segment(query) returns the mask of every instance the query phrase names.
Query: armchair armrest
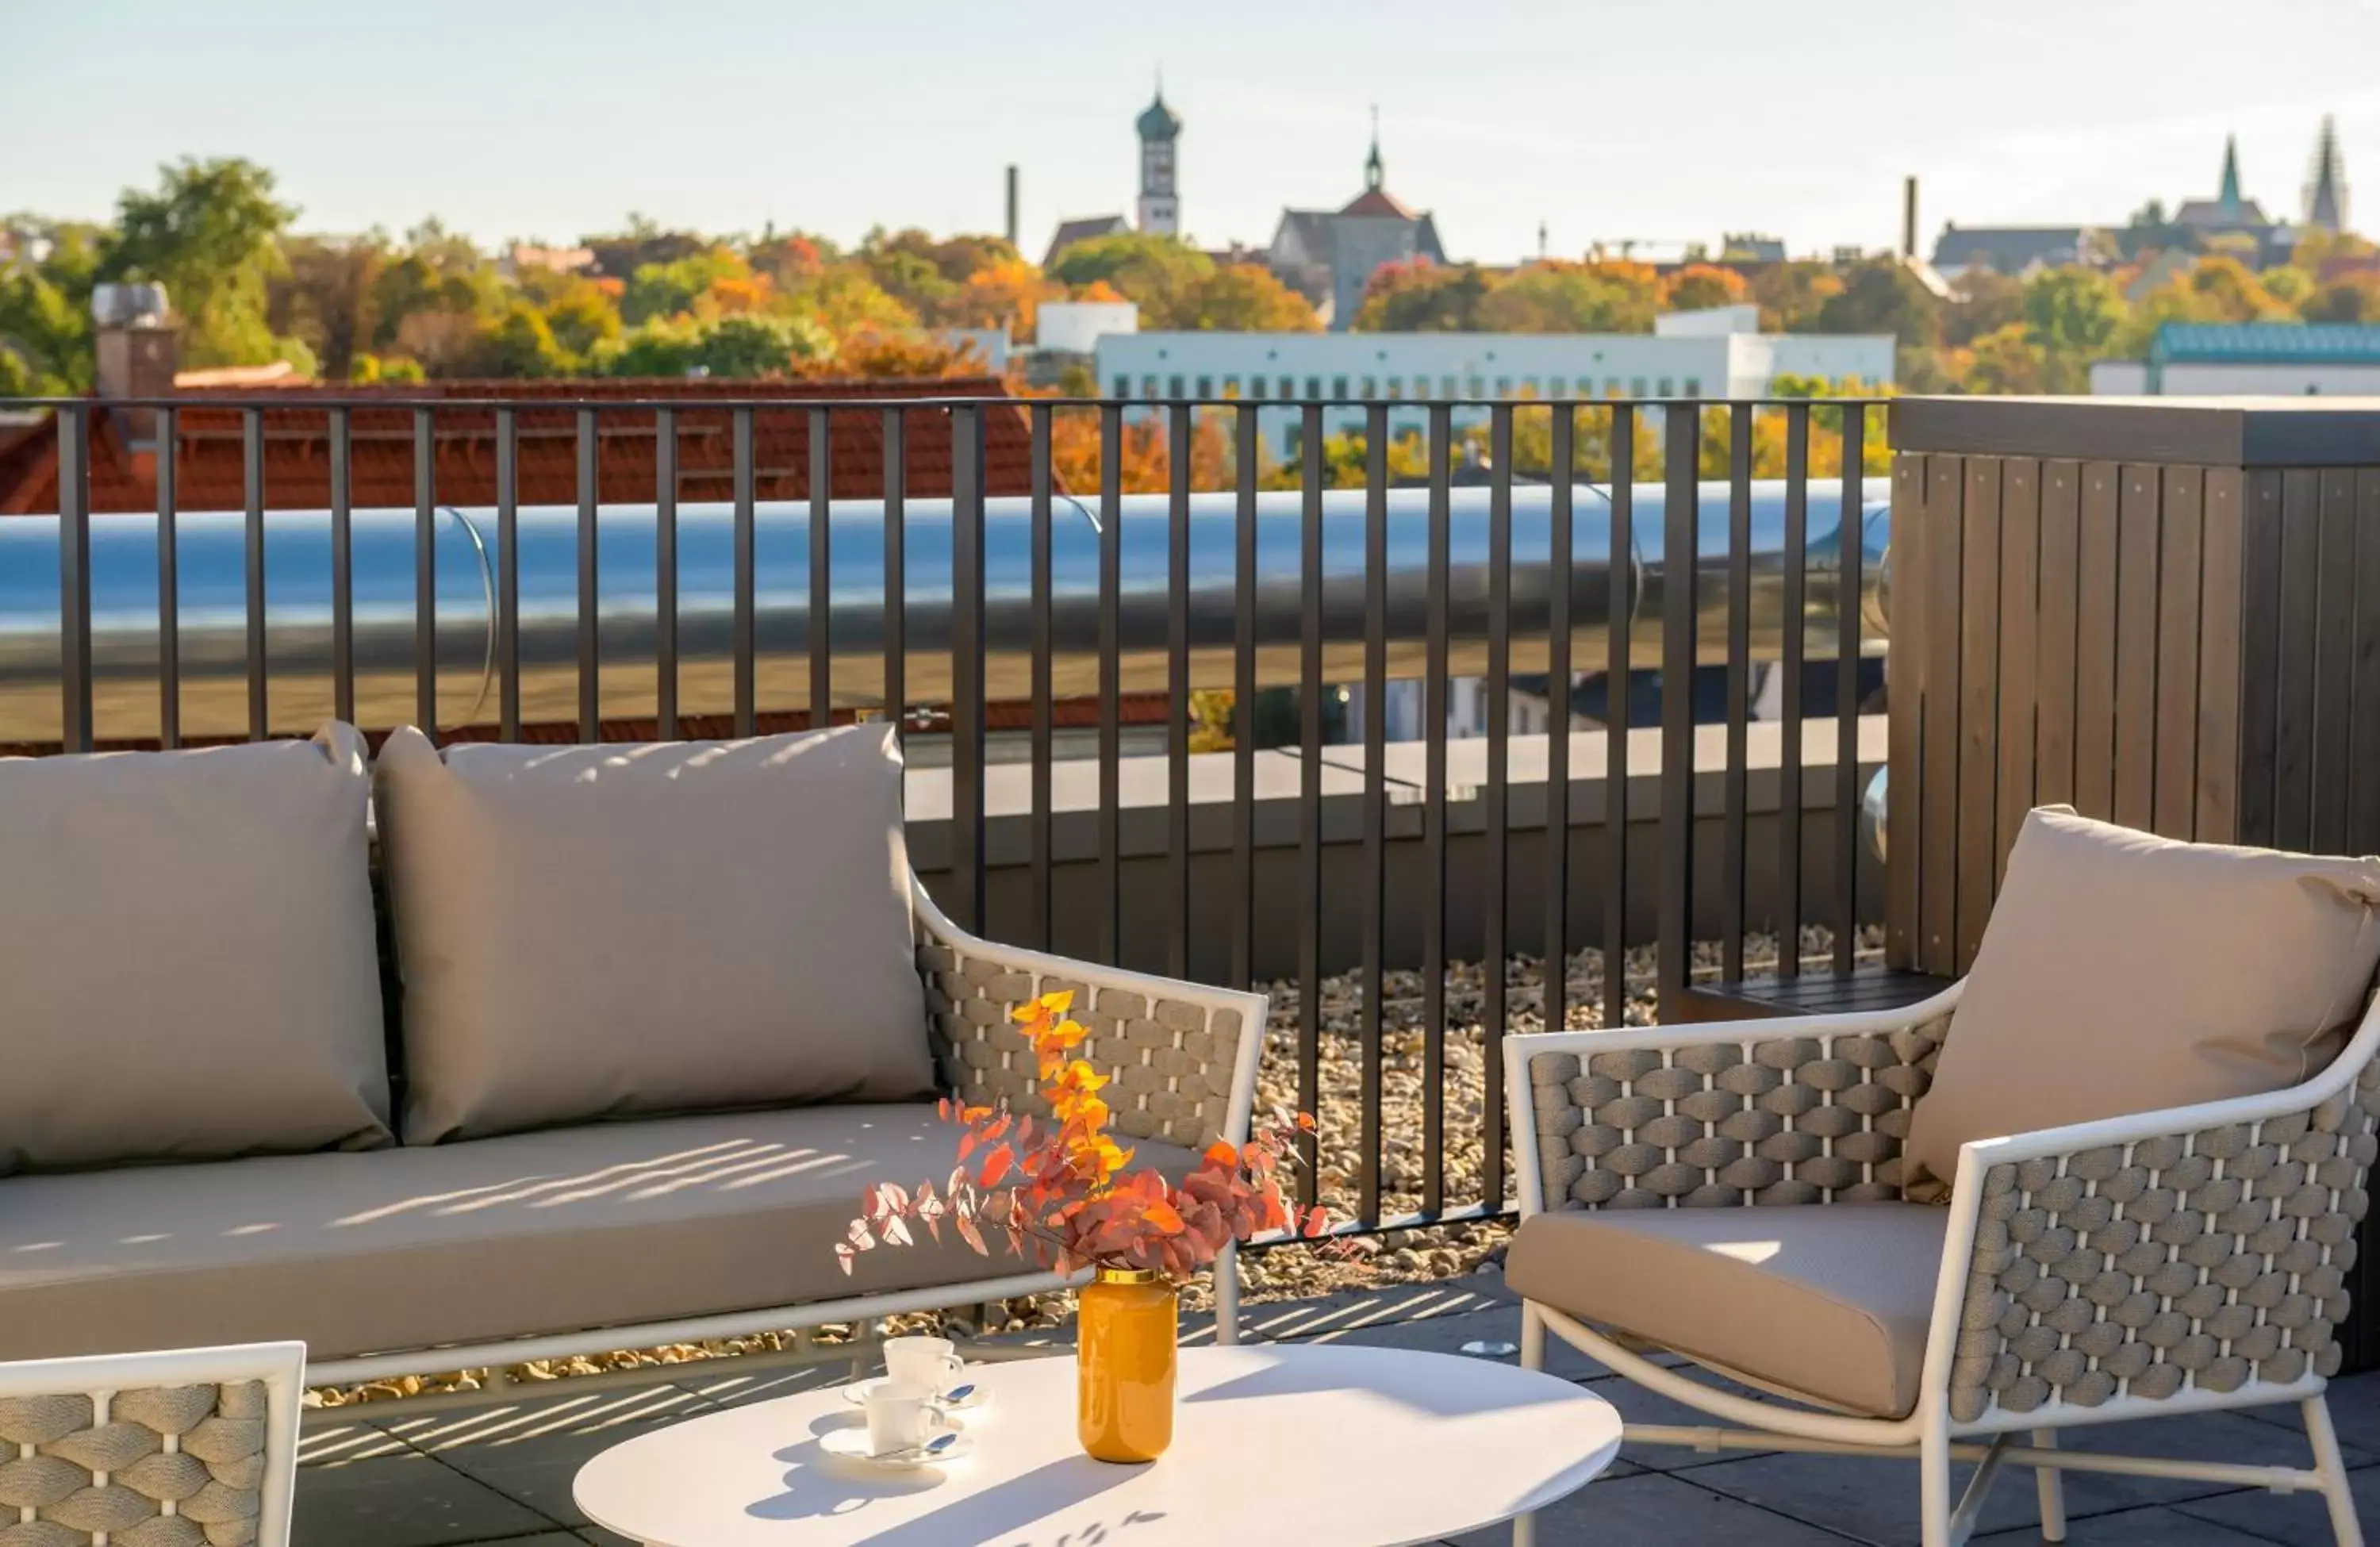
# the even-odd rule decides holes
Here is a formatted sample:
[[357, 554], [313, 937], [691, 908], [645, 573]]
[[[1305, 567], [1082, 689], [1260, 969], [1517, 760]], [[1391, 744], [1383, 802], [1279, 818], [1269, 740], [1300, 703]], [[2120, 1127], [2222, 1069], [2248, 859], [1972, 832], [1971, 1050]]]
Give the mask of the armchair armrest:
[[2193, 1391], [2229, 1394], [2252, 1383], [2319, 1386], [2342, 1362], [2336, 1332], [2349, 1311], [2345, 1274], [2355, 1260], [2354, 1229], [2370, 1207], [2366, 1189], [2380, 1091], [2373, 1021], [2352, 1047], [2317, 1078], [2285, 1091], [1973, 1142], [1961, 1148], [1946, 1272], [1960, 1273], [1955, 1342], [1947, 1374], [1951, 1419], [1971, 1425], [2060, 1407], [2092, 1408], [2122, 1399], [2161, 1401]]
[[1925, 1002], [1892, 1011], [1792, 1020], [1760, 1019], [1695, 1026], [1540, 1033], [1506, 1039], [1507, 1085], [1524, 1214], [1555, 1208], [1774, 1205], [1898, 1198], [1910, 1107], [1925, 1090], [1961, 990], [1955, 985]]
[[1265, 996], [1171, 980], [987, 942], [959, 929], [917, 887], [917, 960], [936, 1046], [947, 1083], [963, 1100], [982, 1104], [1004, 1097], [1015, 1111], [1047, 1117], [1051, 1109], [1038, 1092], [1031, 1049], [1011, 1023], [1010, 1011], [1038, 994], [1071, 989], [1074, 1017], [1088, 1033], [1075, 1054], [1112, 1079], [1103, 1090], [1118, 1133], [1198, 1151], [1220, 1137], [1237, 1144], [1247, 1139], [1269, 1003]]

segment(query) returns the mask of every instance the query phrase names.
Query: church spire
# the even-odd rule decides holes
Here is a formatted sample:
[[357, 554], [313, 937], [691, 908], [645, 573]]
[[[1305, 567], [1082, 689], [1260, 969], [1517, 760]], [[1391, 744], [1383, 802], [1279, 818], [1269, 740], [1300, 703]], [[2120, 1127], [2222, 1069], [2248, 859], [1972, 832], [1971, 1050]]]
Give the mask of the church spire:
[[2334, 119], [2327, 115], [2323, 119], [2309, 185], [2305, 196], [2305, 225], [2333, 232], [2345, 229], [2347, 191]]
[[2227, 135], [2218, 199], [2218, 204], [2226, 216], [2237, 218], [2243, 205], [2239, 172], [2235, 135]]
[[1372, 129], [1370, 148], [1365, 165], [1365, 184], [1367, 191], [1379, 191], [1384, 186], [1384, 169], [1379, 142], [1378, 114], [1377, 104], [1371, 106], [1371, 122]]

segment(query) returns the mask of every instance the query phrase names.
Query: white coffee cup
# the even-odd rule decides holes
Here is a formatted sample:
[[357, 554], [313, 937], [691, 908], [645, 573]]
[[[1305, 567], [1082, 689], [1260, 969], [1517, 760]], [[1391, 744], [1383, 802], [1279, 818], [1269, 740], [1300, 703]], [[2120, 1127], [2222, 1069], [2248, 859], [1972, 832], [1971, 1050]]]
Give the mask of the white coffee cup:
[[919, 1385], [937, 1395], [949, 1388], [965, 1367], [950, 1339], [928, 1336], [900, 1336], [888, 1339], [882, 1345], [888, 1380]]
[[916, 1383], [889, 1379], [872, 1387], [865, 1402], [870, 1455], [882, 1456], [923, 1445], [930, 1437], [942, 1414], [931, 1387]]

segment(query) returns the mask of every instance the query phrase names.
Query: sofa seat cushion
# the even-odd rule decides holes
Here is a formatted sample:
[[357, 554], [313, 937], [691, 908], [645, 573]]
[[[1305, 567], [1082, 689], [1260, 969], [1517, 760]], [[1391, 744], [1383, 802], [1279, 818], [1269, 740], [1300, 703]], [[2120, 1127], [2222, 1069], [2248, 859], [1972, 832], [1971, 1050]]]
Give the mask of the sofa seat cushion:
[[1972, 1141], [2286, 1090], [2313, 1077], [2338, 1054], [2363, 1011], [2380, 956], [2380, 859], [2344, 859], [2181, 842], [2088, 819], [2063, 806], [2034, 809], [2022, 826], [1927, 1092], [1912, 1108], [1905, 1161], [1941, 1183], [1954, 1183], [1961, 1147]]
[[411, 728], [392, 735], [377, 763], [380, 818], [402, 981], [407, 1144], [480, 1138], [598, 1118], [814, 1102], [895, 1102], [931, 1096], [936, 1081], [923, 987], [916, 968], [899, 754], [887, 724], [740, 741], [589, 746], [456, 745], [442, 752]]
[[[862, 1253], [846, 1277], [833, 1256], [870, 1182], [942, 1183], [954, 1164], [959, 1133], [929, 1102], [797, 1109], [613, 1123], [447, 1145], [12, 1178], [0, 1186], [0, 1359], [302, 1338], [315, 1359], [775, 1307], [904, 1288], [941, 1286], [1037, 1271], [994, 1241], [988, 1259], [944, 1236]], [[1195, 1156], [1144, 1141], [1145, 1162], [1185, 1172]]]
[[156, 1160], [200, 1160], [393, 1141], [375, 923], [367, 858], [365, 745], [352, 727], [334, 722], [318, 737], [188, 751], [0, 760], [0, 1173]]
[[1900, 1419], [1914, 1409], [1949, 1211], [1901, 1202], [1802, 1206], [1554, 1212], [1533, 1216], [1518, 1229], [1508, 1251], [1506, 1281], [1514, 1292], [1589, 1323], [1637, 1336], [1774, 1388], [1866, 1416]]

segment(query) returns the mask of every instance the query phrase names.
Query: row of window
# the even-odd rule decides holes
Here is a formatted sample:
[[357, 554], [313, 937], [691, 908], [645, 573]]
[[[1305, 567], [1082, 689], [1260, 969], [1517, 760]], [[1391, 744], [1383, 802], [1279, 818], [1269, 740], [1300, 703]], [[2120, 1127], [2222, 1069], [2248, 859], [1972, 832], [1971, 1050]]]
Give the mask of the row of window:
[[[1118, 398], [1168, 399], [1270, 398], [1284, 401], [1324, 399], [1325, 377], [1305, 376], [1301, 395], [1297, 377], [1257, 375], [1245, 382], [1237, 374], [1222, 376], [1220, 396], [1210, 374], [1191, 378], [1177, 374], [1161, 379], [1152, 374], [1140, 377], [1138, 394], [1129, 374], [1113, 378], [1112, 396]], [[1427, 375], [1392, 376], [1382, 378], [1339, 375], [1328, 378], [1329, 399], [1378, 400], [1483, 398], [1490, 396], [1488, 377], [1449, 375], [1434, 378]], [[1595, 378], [1499, 377], [1493, 379], [1493, 396], [1500, 398], [1570, 396], [1580, 398], [1670, 397], [1681, 396], [1676, 378], [1604, 377], [1599, 395]], [[1702, 396], [1700, 378], [1687, 377], [1682, 382], [1682, 396], [1693, 398]]]

